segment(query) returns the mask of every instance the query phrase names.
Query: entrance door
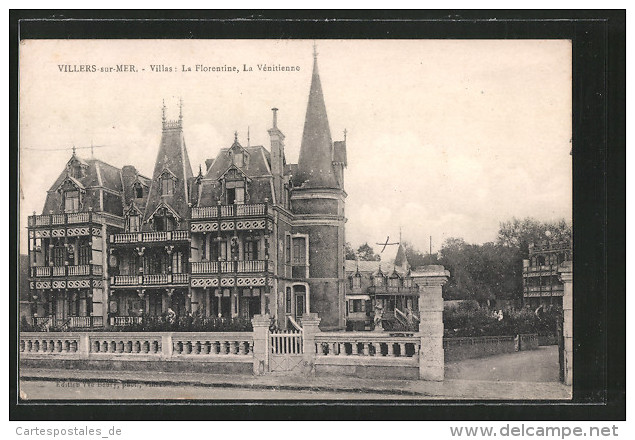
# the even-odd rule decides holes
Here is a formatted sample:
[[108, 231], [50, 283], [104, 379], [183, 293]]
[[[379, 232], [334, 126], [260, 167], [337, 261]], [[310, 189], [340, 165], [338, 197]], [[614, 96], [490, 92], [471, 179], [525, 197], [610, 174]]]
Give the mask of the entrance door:
[[230, 318], [231, 316], [231, 297], [227, 296], [223, 296], [222, 298], [221, 296], [221, 313], [222, 317]]
[[294, 286], [295, 302], [294, 319], [299, 320], [305, 314], [306, 308], [305, 303], [306, 305], [306, 290], [305, 286]]

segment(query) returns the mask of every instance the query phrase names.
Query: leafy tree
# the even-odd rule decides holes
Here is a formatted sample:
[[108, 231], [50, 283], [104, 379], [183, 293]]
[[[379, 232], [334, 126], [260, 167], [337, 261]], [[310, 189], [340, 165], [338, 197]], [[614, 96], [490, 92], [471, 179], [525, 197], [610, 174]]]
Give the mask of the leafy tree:
[[360, 260], [365, 261], [380, 261], [380, 255], [375, 254], [373, 248], [367, 243], [362, 244], [357, 250], [358, 255]]
[[416, 268], [428, 265], [440, 264], [438, 260], [438, 254], [434, 253], [430, 255], [420, 251], [414, 247], [411, 243], [404, 241], [402, 244], [406, 253], [406, 256], [411, 267], [416, 269]]
[[527, 258], [529, 245], [533, 243], [537, 244], [544, 241], [559, 242], [567, 242], [571, 240], [572, 236], [572, 226], [563, 219], [557, 221], [545, 222], [541, 222], [533, 218], [518, 219], [514, 217], [510, 220], [500, 223], [498, 232], [497, 243], [503, 246], [514, 247], [519, 249], [524, 259]]
[[352, 246], [349, 242], [346, 242], [345, 245], [345, 259], [348, 260], [355, 260], [356, 258], [355, 252]]

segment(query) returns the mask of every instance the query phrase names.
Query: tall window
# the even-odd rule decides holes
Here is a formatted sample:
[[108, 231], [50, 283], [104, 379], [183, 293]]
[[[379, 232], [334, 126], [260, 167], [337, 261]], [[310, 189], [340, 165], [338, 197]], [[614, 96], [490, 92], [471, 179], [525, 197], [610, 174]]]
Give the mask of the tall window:
[[164, 177], [161, 181], [161, 194], [165, 196], [166, 195], [172, 195], [174, 191], [174, 182], [172, 178], [168, 177]]
[[286, 313], [292, 313], [292, 292], [290, 287], [287, 287], [286, 290]]
[[139, 232], [140, 230], [140, 217], [138, 214], [134, 213], [130, 214], [127, 218], [128, 226], [128, 231], [131, 232]]
[[64, 211], [67, 213], [74, 213], [79, 211], [79, 191], [66, 191], [64, 197]]
[[253, 240], [245, 240], [244, 247], [244, 256], [245, 260], [257, 260], [258, 258], [258, 242]]
[[293, 265], [306, 265], [306, 241], [305, 237], [293, 237]]
[[395, 277], [393, 278], [389, 278], [388, 282], [390, 287], [399, 287], [399, 278]]
[[361, 277], [359, 276], [353, 276], [352, 279], [352, 287], [355, 289], [360, 289], [361, 287]]
[[292, 263], [291, 262], [291, 237], [288, 235], [286, 235], [286, 241], [285, 245], [286, 247], [285, 258], [285, 262], [288, 264]]
[[86, 265], [90, 264], [91, 254], [91, 248], [90, 244], [88, 240], [85, 240], [80, 243], [79, 252], [79, 259], [78, 264], [81, 265]]
[[169, 216], [155, 216], [154, 219], [155, 231], [172, 231], [174, 228], [174, 218]]
[[233, 155], [233, 162], [235, 166], [239, 167], [243, 167], [244, 165], [244, 154], [242, 153], [237, 153]]
[[66, 250], [63, 244], [57, 243], [53, 249], [53, 264], [57, 267], [64, 266], [65, 256]]
[[174, 252], [172, 255], [172, 273], [183, 273], [183, 253], [181, 252]]

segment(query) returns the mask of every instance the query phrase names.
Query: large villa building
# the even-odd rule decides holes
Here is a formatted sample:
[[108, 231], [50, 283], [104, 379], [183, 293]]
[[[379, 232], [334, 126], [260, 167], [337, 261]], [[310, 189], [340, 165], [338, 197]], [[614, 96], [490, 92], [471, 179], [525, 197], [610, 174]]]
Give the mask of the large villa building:
[[38, 325], [60, 325], [75, 328], [125, 326], [170, 313], [177, 315], [250, 319], [253, 315], [269, 313], [282, 326], [308, 312], [319, 313], [322, 329], [344, 329], [346, 325], [345, 221], [344, 169], [347, 165], [345, 141], [332, 141], [315, 53], [314, 64], [298, 164], [286, 163], [283, 131], [278, 126], [277, 109], [273, 109], [269, 146], [242, 146], [237, 133], [228, 134], [227, 144], [194, 175], [186, 147], [182, 106], [177, 120], [168, 120], [163, 106], [162, 133], [152, 177], [142, 176], [134, 166], [115, 167], [97, 159], [81, 159], [75, 151], [48, 192], [42, 214], [28, 217], [29, 306], [20, 309], [28, 310]]

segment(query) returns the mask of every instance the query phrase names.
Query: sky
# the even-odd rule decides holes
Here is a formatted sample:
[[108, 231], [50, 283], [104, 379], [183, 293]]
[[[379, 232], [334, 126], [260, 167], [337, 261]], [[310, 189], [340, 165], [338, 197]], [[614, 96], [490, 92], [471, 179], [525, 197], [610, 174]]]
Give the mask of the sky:
[[[567, 40], [318, 40], [317, 45], [319, 70], [333, 141], [342, 140], [347, 131], [348, 167], [345, 174], [346, 206], [346, 238], [355, 248], [366, 241], [381, 251], [376, 242], [404, 240], [423, 250], [437, 251], [447, 237], [461, 237], [472, 244], [495, 241], [500, 221], [530, 216], [543, 221], [572, 218], [571, 105], [571, 43]], [[93, 143], [95, 157], [119, 167], [130, 164], [150, 178], [160, 143], [162, 99], [166, 102], [168, 119], [177, 119], [179, 98], [183, 103], [184, 135], [194, 174], [205, 160], [232, 144], [235, 130], [242, 145], [257, 145], [270, 146], [267, 130], [272, 124], [271, 107], [278, 107], [278, 127], [284, 132], [287, 163], [297, 163], [311, 78], [313, 40], [29, 40], [20, 45], [20, 183], [24, 198], [20, 200], [21, 251], [26, 252], [26, 217], [42, 210], [47, 190], [63, 170], [75, 146], [80, 157], [90, 158]], [[96, 65], [97, 72], [64, 72], [60, 65]], [[136, 72], [100, 72], [101, 67], [134, 64]], [[259, 65], [300, 67], [295, 71], [260, 71]], [[236, 66], [237, 71], [196, 71], [196, 65], [215, 67]], [[172, 67], [172, 72], [151, 72], [151, 64]]]

